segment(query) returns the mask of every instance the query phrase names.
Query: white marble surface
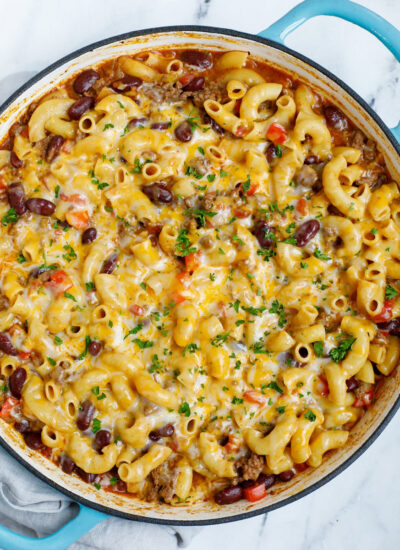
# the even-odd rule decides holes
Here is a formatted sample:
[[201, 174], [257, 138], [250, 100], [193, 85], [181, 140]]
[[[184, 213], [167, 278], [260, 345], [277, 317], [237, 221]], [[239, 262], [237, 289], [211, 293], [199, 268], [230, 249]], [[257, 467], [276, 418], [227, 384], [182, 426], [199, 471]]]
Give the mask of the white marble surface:
[[[189, 550], [198, 550], [224, 548], [228, 550], [276, 548], [280, 550], [373, 550], [395, 550], [400, 547], [400, 477], [399, 473], [400, 449], [400, 412], [368, 451], [343, 473], [322, 488], [297, 502], [270, 514], [235, 523], [204, 528], [191, 543]], [[225, 27], [255, 33], [265, 28], [296, 4], [295, 0], [91, 0], [0, 0], [3, 9], [0, 21], [0, 101], [33, 74], [64, 55], [88, 43], [110, 36], [136, 29], [165, 25], [184, 24], [200, 24]], [[294, 33], [287, 42], [289, 46], [314, 59], [342, 78], [372, 105], [389, 125], [394, 126], [400, 117], [400, 66], [393, 57], [375, 38], [347, 23], [330, 18], [316, 18]], [[364, 5], [378, 12], [400, 28], [400, 0], [358, 0]]]

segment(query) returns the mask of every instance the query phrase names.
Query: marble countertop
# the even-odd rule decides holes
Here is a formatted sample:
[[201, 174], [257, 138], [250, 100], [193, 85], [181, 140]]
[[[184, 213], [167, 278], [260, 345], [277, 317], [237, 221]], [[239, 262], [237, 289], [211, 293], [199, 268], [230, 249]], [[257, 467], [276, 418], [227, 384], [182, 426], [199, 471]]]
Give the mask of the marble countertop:
[[[376, 442], [348, 469], [322, 488], [297, 502], [269, 514], [234, 523], [203, 528], [189, 546], [189, 550], [225, 548], [230, 550], [276, 548], [280, 550], [350, 550], [395, 549], [400, 547], [400, 477], [398, 470], [400, 455], [400, 411]], [[0, 21], [0, 102], [31, 76], [65, 54], [96, 40], [137, 29], [176, 24], [200, 24], [218, 26], [256, 33], [267, 27], [297, 3], [293, 0], [122, 0], [113, 3], [107, 0], [15, 0], [7, 3]], [[331, 18], [317, 17], [289, 36], [288, 46], [314, 59], [340, 77], [368, 101], [389, 126], [394, 126], [400, 117], [400, 66], [389, 52], [373, 37], [348, 23]], [[358, 0], [364, 5], [377, 12], [400, 28], [400, 5], [398, 0]]]

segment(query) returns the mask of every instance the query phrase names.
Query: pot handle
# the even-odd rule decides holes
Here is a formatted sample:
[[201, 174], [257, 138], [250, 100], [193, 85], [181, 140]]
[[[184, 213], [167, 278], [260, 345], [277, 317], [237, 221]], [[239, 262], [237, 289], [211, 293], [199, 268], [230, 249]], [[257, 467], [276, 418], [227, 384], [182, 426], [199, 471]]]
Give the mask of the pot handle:
[[80, 509], [78, 515], [56, 532], [51, 535], [41, 538], [34, 538], [22, 535], [14, 532], [5, 527], [0, 525], [0, 548], [7, 550], [65, 550], [73, 543], [97, 524], [107, 518], [108, 516], [102, 513], [79, 504]]
[[[400, 31], [379, 15], [369, 9], [349, 0], [304, 0], [285, 15], [266, 29], [258, 33], [259, 36], [270, 39], [283, 44], [287, 36], [310, 18], [321, 15], [333, 16], [341, 18], [357, 25], [368, 31], [374, 35], [392, 52], [396, 59], [400, 62]], [[391, 129], [396, 138], [400, 143], [400, 122], [396, 127]]]

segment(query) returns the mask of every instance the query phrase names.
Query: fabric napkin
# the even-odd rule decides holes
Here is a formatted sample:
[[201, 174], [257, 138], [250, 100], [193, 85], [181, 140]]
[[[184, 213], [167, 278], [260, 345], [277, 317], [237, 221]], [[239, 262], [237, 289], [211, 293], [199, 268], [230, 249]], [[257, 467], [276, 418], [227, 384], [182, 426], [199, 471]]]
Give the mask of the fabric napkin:
[[[16, 532], [33, 537], [42, 537], [52, 534], [75, 516], [77, 505], [66, 496], [53, 489], [30, 473], [4, 450], [0, 447], [0, 524], [5, 526]], [[71, 546], [67, 550], [109, 550], [115, 546], [117, 540], [119, 550], [148, 550], [158, 548], [165, 550], [173, 550], [187, 546], [193, 537], [201, 528], [195, 527], [180, 527], [153, 525], [110, 517], [99, 524]]]

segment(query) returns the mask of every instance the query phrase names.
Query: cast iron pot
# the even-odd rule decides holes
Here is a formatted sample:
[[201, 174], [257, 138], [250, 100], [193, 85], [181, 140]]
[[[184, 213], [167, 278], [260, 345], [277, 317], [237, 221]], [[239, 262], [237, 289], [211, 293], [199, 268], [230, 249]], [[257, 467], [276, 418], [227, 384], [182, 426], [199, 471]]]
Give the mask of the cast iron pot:
[[[144, 49], [183, 47], [218, 50], [247, 50], [252, 54], [289, 73], [295, 73], [344, 111], [366, 134], [377, 142], [380, 150], [384, 152], [388, 167], [395, 180], [400, 181], [400, 125], [391, 131], [362, 99], [344, 83], [321, 66], [284, 46], [283, 41], [288, 34], [310, 18], [319, 15], [333, 15], [352, 22], [368, 30], [380, 39], [400, 62], [400, 32], [375, 13], [348, 0], [305, 0], [269, 28], [256, 36], [226, 29], [194, 26], [165, 27], [132, 32], [95, 43], [64, 57], [34, 77], [10, 97], [0, 108], [0, 141], [29, 103], [36, 100], [59, 84], [83, 70], [123, 54], [135, 54]], [[162, 504], [141, 502], [137, 499], [99, 491], [77, 478], [66, 474], [48, 460], [23, 445], [18, 435], [5, 423], [0, 420], [0, 444], [30, 471], [56, 489], [69, 496], [79, 504], [80, 512], [71, 522], [49, 537], [37, 539], [21, 536], [0, 526], [0, 546], [8, 550], [31, 550], [35, 549], [58, 550], [66, 548], [97, 523], [112, 515], [128, 519], [162, 524], [207, 525], [243, 519], [270, 511], [301, 498], [323, 485], [341, 472], [368, 448], [392, 418], [400, 404], [400, 369], [398, 366], [379, 389], [376, 401], [354, 428], [345, 447], [331, 453], [319, 469], [310, 468], [287, 483], [279, 486], [264, 499], [255, 503], [244, 501], [220, 508], [212, 502], [173, 508]]]

